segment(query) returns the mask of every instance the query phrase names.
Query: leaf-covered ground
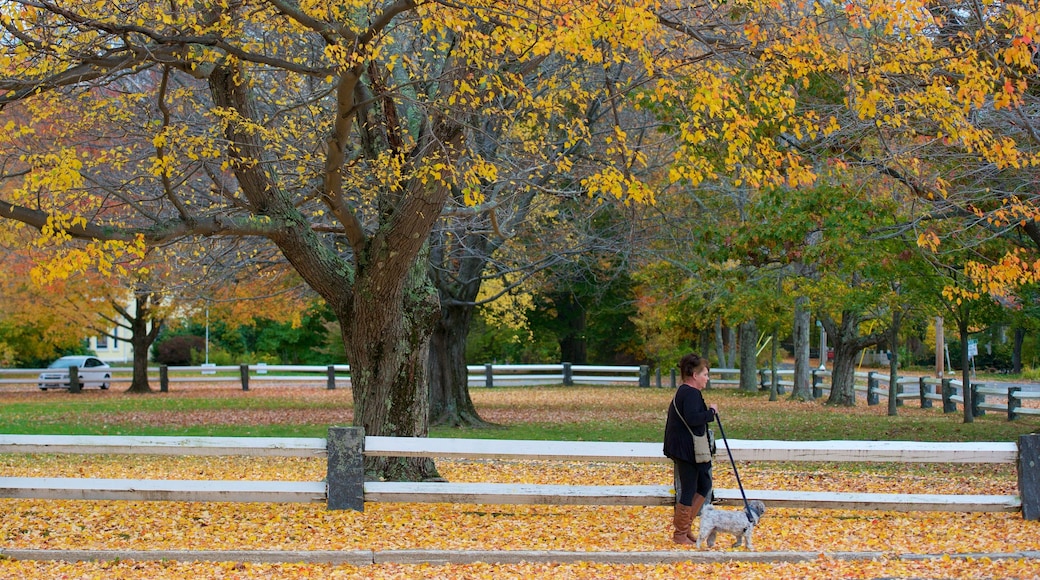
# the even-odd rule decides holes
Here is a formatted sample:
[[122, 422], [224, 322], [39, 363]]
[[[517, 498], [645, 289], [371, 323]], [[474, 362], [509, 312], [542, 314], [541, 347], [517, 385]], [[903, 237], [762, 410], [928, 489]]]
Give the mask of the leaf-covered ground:
[[[368, 504], [364, 513], [327, 511], [323, 505], [224, 503], [10, 500], [0, 500], [0, 549], [199, 550], [539, 550], [648, 552], [681, 549], [670, 543], [670, 507], [535, 506], [424, 504]], [[873, 552], [884, 554], [876, 562], [821, 558], [807, 563], [745, 563], [645, 565], [560, 564], [377, 565], [373, 566], [129, 561], [71, 563], [0, 560], [0, 578], [670, 578], [689, 576], [720, 578], [1040, 578], [1040, 560], [969, 557], [989, 553], [1040, 551], [1040, 523], [1023, 521], [1019, 514], [909, 513], [770, 509], [755, 533], [756, 551]], [[1018, 481], [1011, 465], [739, 464], [741, 479], [746, 488], [861, 492], [1015, 494]], [[319, 481], [324, 477], [324, 459], [199, 457], [0, 455], [0, 472], [3, 476], [279, 480]], [[299, 422], [301, 417], [331, 424], [350, 421], [349, 391], [264, 388], [246, 394], [259, 404], [231, 410], [194, 408], [191, 404], [159, 411], [94, 412], [90, 420], [110, 424], [189, 425], [236, 422]], [[618, 391], [590, 406], [587, 391], [548, 395], [534, 391], [517, 391], [479, 392], [481, 415], [494, 422], [638, 421], [659, 422], [664, 391]], [[670, 484], [671, 467], [664, 464], [440, 461], [437, 468], [450, 481], [609, 484]], [[719, 462], [715, 471], [717, 487], [737, 487], [729, 463]], [[729, 416], [750, 415], [761, 401], [748, 401], [746, 412], [727, 400]], [[951, 554], [954, 558], [911, 561], [897, 558], [906, 554]], [[297, 409], [274, 409], [263, 400], [290, 397]], [[206, 395], [242, 398], [243, 392], [225, 388]], [[796, 411], [806, 404], [782, 401], [769, 405]], [[38, 394], [4, 394], [3, 401], [38, 398]], [[879, 414], [879, 409], [862, 407], [840, 412], [854, 414]], [[86, 408], [63, 419], [81, 421], [92, 413]], [[840, 416], [832, 409], [820, 409], [820, 421]], [[81, 400], [117, 396], [98, 392]], [[725, 540], [714, 551], [732, 551]], [[903, 415], [925, 412], [906, 408]]]
[[[136, 550], [501, 550], [654, 551], [678, 549], [670, 541], [670, 508], [657, 507], [535, 506], [436, 504], [368, 504], [364, 513], [327, 511], [323, 505], [92, 501], [0, 500], [0, 537], [5, 548]], [[420, 577], [501, 578], [542, 576], [585, 578], [599, 577], [662, 578], [682, 573], [708, 574], [712, 577], [868, 577], [1032, 577], [1040, 575], [1039, 561], [968, 560], [849, 562], [823, 559], [804, 564], [562, 565], [344, 566], [137, 562], [67, 564], [0, 561], [0, 576], [37, 578], [126, 577], [266, 578], [328, 577], [416, 578]], [[1040, 527], [1016, 514], [904, 513], [771, 509], [755, 532], [757, 551], [879, 552], [893, 558], [901, 554], [968, 554], [1040, 550]], [[841, 470], [818, 464], [740, 465], [742, 481], [749, 488], [948, 493], [1015, 493], [1015, 475], [1009, 466], [978, 471], [977, 466], [940, 465], [917, 467], [847, 465]], [[5, 475], [69, 477], [320, 480], [324, 475], [324, 460], [220, 457], [171, 458], [167, 457], [0, 455], [0, 467]], [[492, 462], [440, 462], [441, 474], [454, 481], [510, 481], [540, 483], [657, 484], [670, 482], [671, 470], [667, 465], [594, 463]], [[736, 487], [728, 465], [716, 466], [719, 487]], [[714, 550], [731, 550], [724, 541]]]

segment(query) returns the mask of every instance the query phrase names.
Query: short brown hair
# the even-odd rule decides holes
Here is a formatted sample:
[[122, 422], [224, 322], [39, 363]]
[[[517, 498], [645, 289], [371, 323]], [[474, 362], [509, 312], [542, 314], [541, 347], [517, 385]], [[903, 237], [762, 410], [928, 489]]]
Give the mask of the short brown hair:
[[683, 356], [678, 365], [681, 373], [681, 377], [692, 377], [700, 368], [709, 369], [709, 362], [707, 358], [704, 358], [694, 353], [690, 353], [684, 356]]

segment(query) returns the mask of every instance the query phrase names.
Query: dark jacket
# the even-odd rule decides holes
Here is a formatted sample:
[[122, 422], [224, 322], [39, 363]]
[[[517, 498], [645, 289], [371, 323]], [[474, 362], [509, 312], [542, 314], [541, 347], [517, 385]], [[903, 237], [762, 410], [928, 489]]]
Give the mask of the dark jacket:
[[695, 435], [705, 435], [707, 424], [715, 419], [714, 411], [708, 408], [700, 391], [688, 385], [684, 384], [678, 387], [674, 398], [675, 406], [670, 401], [666, 421], [663, 452], [666, 457], [683, 460], [695, 464], [693, 439], [689, 431], [677, 414], [676, 408], [680, 409], [688, 425]]

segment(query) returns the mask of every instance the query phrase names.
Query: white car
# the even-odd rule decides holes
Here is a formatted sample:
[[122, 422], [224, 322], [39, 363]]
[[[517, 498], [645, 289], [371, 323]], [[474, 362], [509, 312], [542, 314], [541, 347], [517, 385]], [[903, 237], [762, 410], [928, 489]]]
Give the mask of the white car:
[[103, 389], [108, 389], [110, 381], [110, 365], [93, 356], [76, 355], [63, 357], [51, 363], [46, 370], [39, 375], [38, 386], [42, 391], [51, 388], [70, 389], [69, 368], [73, 366], [77, 367], [77, 373], [81, 388], [92, 387], [99, 387]]

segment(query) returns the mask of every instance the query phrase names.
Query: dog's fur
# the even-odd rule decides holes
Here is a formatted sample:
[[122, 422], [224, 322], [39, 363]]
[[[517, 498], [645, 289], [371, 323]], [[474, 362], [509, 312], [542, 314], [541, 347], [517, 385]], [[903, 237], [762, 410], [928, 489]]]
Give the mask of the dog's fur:
[[749, 502], [751, 521], [749, 521], [747, 510], [718, 510], [709, 504], [705, 504], [700, 515], [700, 529], [697, 544], [698, 549], [705, 540], [708, 548], [714, 547], [717, 531], [732, 534], [736, 537], [736, 542], [733, 547], [739, 547], [743, 542], [749, 550], [753, 550], [752, 541], [752, 531], [766, 510], [762, 501], [754, 500]]

